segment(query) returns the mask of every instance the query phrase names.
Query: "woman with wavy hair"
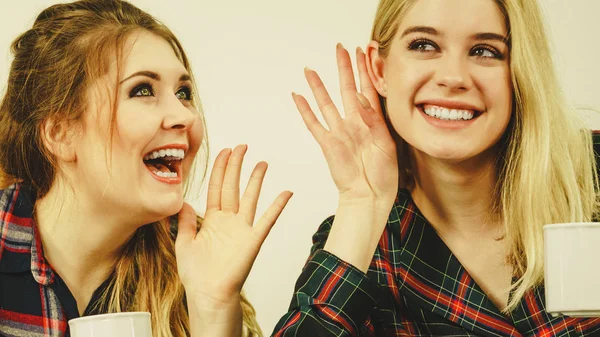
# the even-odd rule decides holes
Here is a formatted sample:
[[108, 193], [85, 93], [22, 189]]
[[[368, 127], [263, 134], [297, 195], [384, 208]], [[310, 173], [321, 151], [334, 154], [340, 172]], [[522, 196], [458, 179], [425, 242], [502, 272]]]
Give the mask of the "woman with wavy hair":
[[0, 105], [0, 167], [2, 187], [0, 191], [0, 334], [8, 336], [68, 336], [67, 320], [84, 315], [145, 310], [151, 313], [154, 336], [261, 336], [253, 308], [240, 291], [264, 239], [291, 196], [291, 192], [283, 192], [253, 226], [256, 207], [267, 166], [265, 162], [258, 163], [241, 198], [239, 191], [240, 170], [247, 146], [224, 150], [217, 156], [210, 180], [206, 215], [202, 222], [184, 201], [184, 188], [193, 173], [197, 152], [207, 148], [204, 121], [189, 62], [180, 43], [170, 30], [151, 16], [125, 1], [113, 0], [84, 0], [51, 6], [40, 13], [32, 27], [16, 39], [11, 47], [14, 55], [5, 94]]
[[539, 4], [533, 0], [380, 0], [367, 52], [356, 51], [361, 90], [358, 94], [348, 52], [340, 45], [336, 48], [345, 118], [337, 111], [317, 73], [306, 68], [305, 75], [329, 129], [323, 128], [303, 96], [292, 95], [306, 125], [322, 148], [340, 195], [336, 215], [325, 220], [313, 238], [312, 252], [298, 280], [289, 311], [276, 326], [274, 336], [590, 336], [600, 334], [600, 319], [563, 317], [553, 317], [544, 310], [542, 225], [592, 220], [598, 211], [596, 194], [598, 182], [593, 144], [599, 143], [562, 96], [554, 70]]

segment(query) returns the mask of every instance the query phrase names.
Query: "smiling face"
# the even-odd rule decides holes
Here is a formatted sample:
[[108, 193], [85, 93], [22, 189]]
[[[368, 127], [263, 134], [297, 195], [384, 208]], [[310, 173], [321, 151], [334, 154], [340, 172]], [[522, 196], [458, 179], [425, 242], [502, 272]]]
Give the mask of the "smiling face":
[[502, 136], [510, 120], [512, 107], [512, 92], [509, 63], [509, 48], [506, 42], [507, 31], [504, 16], [494, 0], [417, 0], [401, 20], [386, 57], [371, 56], [374, 82], [380, 94], [386, 98], [389, 118], [397, 133], [421, 155], [452, 162], [459, 162], [476, 157], [492, 147]]
[[[96, 200], [111, 212], [124, 212], [144, 222], [155, 221], [178, 212], [183, 202], [183, 186], [203, 138], [203, 128], [200, 114], [192, 105], [192, 85], [189, 74], [167, 41], [157, 36], [145, 32], [133, 34], [123, 48], [125, 57], [117, 80], [116, 61], [108, 74], [89, 90], [88, 107], [82, 118], [82, 131], [75, 148], [76, 156], [74, 184], [92, 200]], [[120, 83], [117, 90], [113, 132], [111, 134], [111, 103], [114, 99], [114, 92], [108, 98], [105, 88], [113, 87], [116, 82]]]

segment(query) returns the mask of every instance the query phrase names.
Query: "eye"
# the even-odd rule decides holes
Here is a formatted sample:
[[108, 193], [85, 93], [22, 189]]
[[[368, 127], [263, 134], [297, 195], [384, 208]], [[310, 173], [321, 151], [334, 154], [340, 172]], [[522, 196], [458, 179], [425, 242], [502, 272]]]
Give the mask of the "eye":
[[151, 84], [147, 83], [143, 83], [135, 87], [130, 93], [130, 98], [135, 97], [149, 97], [154, 96], [155, 91], [154, 90]]
[[192, 100], [192, 93], [191, 88], [187, 86], [183, 86], [175, 93], [176, 97], [181, 100], [185, 100], [189, 101]]
[[439, 49], [439, 47], [433, 41], [426, 39], [415, 39], [409, 43], [408, 48], [409, 50], [413, 50], [421, 52], [426, 52], [435, 51]]
[[476, 46], [471, 50], [470, 55], [482, 58], [492, 58], [501, 60], [505, 57], [499, 51], [494, 48], [490, 46]]

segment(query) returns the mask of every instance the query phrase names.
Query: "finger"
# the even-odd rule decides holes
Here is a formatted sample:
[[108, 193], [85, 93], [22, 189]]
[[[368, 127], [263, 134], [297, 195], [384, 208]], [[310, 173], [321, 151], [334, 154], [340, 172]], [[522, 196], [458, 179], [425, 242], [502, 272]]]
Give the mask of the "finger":
[[349, 116], [357, 111], [360, 106], [357, 101], [355, 94], [357, 91], [352, 64], [348, 51], [343, 47], [341, 43], [336, 44], [336, 55], [339, 77], [340, 90], [342, 98], [344, 109], [346, 116]]
[[251, 226], [253, 224], [257, 205], [260, 194], [261, 189], [268, 166], [268, 164], [264, 161], [258, 163], [255, 167], [251, 175], [246, 189], [242, 197], [240, 204], [240, 212], [246, 219]]
[[221, 191], [221, 210], [228, 212], [238, 213], [239, 204], [239, 193], [240, 175], [243, 159], [247, 149], [247, 145], [239, 145], [234, 148], [226, 170], [223, 182], [223, 187]]
[[230, 157], [232, 152], [231, 149], [223, 149], [218, 155], [215, 161], [209, 182], [208, 188], [207, 205], [207, 211], [214, 210], [221, 210], [221, 192], [223, 181], [228, 163]]
[[382, 114], [381, 107], [379, 99], [379, 95], [370, 78], [368, 74], [367, 66], [366, 62], [366, 55], [362, 49], [358, 46], [356, 53], [357, 64], [360, 82], [361, 94], [367, 98], [371, 106], [377, 113]]
[[330, 129], [336, 128], [336, 126], [342, 119], [326, 88], [323, 83], [319, 76], [315, 71], [305, 67], [305, 76], [318, 105], [319, 108], [326, 122]]
[[356, 93], [357, 99], [364, 109], [359, 109], [361, 118], [370, 130], [374, 143], [387, 152], [390, 151], [394, 151], [394, 143], [384, 119], [383, 116], [372, 108], [368, 99], [360, 93]]
[[176, 245], [179, 244], [192, 241], [195, 237], [197, 233], [197, 218], [196, 214], [194, 210], [188, 203], [184, 202], [182, 207], [178, 214], [178, 230], [176, 240]]
[[320, 141], [327, 131], [316, 117], [310, 106], [304, 97], [295, 93], [292, 93], [292, 96], [297, 109], [300, 113], [303, 121], [315, 139], [320, 143]]
[[276, 221], [292, 196], [294, 194], [290, 191], [285, 191], [280, 194], [265, 212], [254, 226], [259, 235], [261, 244], [265, 240]]

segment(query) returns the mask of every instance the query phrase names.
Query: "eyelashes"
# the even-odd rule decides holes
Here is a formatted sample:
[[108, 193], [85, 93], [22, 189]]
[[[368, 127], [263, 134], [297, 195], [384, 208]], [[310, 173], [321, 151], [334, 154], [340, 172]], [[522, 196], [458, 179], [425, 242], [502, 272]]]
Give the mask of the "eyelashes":
[[[505, 59], [504, 55], [495, 48], [488, 45], [478, 45], [474, 47], [470, 50], [470, 55], [480, 57], [487, 58], [491, 57], [499, 60], [503, 60]], [[491, 56], [486, 56], [484, 55], [486, 52], [491, 54]]]
[[423, 52], [430, 51], [435, 51], [439, 50], [439, 49], [438, 45], [434, 42], [428, 39], [419, 38], [415, 38], [408, 43], [408, 49], [411, 50]]
[[[130, 91], [129, 96], [130, 98], [141, 97], [155, 97], [156, 93], [155, 87], [149, 82], [145, 82], [140, 84], [136, 86]], [[178, 99], [186, 101], [192, 101], [193, 95], [192, 88], [188, 85], [183, 85], [176, 91], [175, 95]]]
[[[487, 59], [491, 59], [504, 60], [505, 58], [504, 54], [494, 47], [486, 44], [478, 44], [470, 49], [469, 56], [474, 56], [480, 58]], [[441, 48], [433, 41], [429, 39], [423, 38], [415, 38], [408, 43], [407, 48], [408, 50], [413, 51], [424, 53], [431, 52], [439, 52]]]

